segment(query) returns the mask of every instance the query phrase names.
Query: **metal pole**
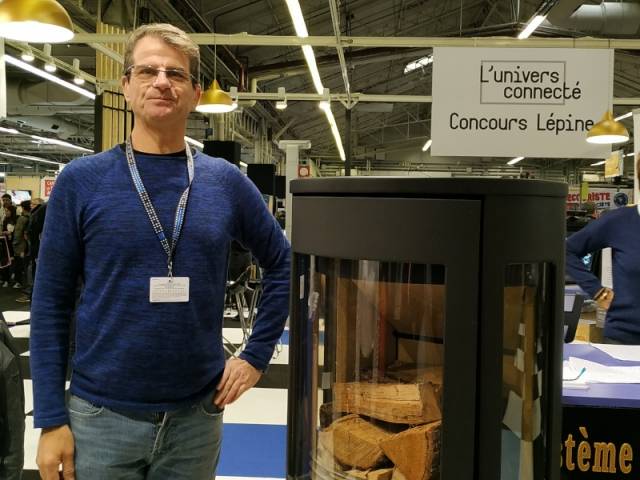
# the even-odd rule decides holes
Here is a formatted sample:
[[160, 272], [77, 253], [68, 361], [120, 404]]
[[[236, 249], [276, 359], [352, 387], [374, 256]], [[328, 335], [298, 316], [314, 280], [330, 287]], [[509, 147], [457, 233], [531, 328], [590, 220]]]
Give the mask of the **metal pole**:
[[352, 113], [351, 109], [347, 108], [345, 110], [345, 162], [344, 166], [345, 170], [345, 176], [350, 176], [351, 166], [351, 142], [352, 120]]

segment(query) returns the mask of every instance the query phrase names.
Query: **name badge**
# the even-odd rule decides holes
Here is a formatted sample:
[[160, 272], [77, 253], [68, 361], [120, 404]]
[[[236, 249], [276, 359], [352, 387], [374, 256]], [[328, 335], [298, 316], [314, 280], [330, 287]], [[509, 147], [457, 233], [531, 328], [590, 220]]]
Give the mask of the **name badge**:
[[150, 277], [150, 303], [172, 303], [189, 302], [189, 277]]

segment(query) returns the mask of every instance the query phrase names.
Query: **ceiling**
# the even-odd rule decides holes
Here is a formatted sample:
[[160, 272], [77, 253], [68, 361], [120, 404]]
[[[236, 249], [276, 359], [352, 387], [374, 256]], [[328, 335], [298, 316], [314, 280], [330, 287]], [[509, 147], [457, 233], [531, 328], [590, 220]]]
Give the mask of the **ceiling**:
[[[543, 2], [538, 0], [335, 0], [338, 4], [341, 35], [371, 37], [444, 37], [515, 36]], [[259, 35], [295, 35], [285, 0], [236, 0], [221, 2], [205, 0], [60, 0], [80, 31], [95, 32], [96, 19], [130, 28], [134, 22], [148, 21], [169, 22], [190, 32], [247, 33]], [[394, 152], [421, 147], [430, 136], [430, 103], [360, 104], [351, 111], [351, 140], [354, 168], [389, 169], [420, 168], [424, 166], [409, 166], [395, 159]], [[230, 46], [217, 48], [219, 62], [217, 70], [224, 87], [237, 86], [239, 65], [246, 64], [249, 80], [267, 78], [258, 83], [258, 91], [275, 92], [282, 86], [289, 92], [316, 93], [300, 47]], [[351, 92], [376, 94], [431, 95], [431, 67], [404, 74], [405, 64], [430, 53], [429, 49], [354, 48], [344, 49]], [[243, 110], [265, 125], [269, 136], [285, 128], [280, 138], [310, 140], [313, 148], [307, 154], [319, 163], [323, 171], [333, 173], [342, 166], [326, 119], [316, 102], [289, 101], [287, 110], [275, 110], [272, 102], [259, 101], [254, 107], [245, 106]], [[56, 124], [67, 140], [82, 145], [93, 145], [93, 103], [65, 101], [53, 95], [59, 104], [38, 105], [9, 97], [8, 106], [9, 118], [2, 124], [6, 127], [19, 125], [21, 130], [54, 135]], [[616, 50], [614, 97], [640, 97], [640, 50]], [[335, 36], [329, 0], [303, 0], [302, 8], [310, 36]], [[30, 138], [2, 135], [0, 148], [17, 153], [36, 154], [65, 161], [77, 156], [77, 152], [55, 146], [32, 143]], [[314, 48], [323, 83], [333, 94], [346, 92], [336, 48]], [[53, 45], [53, 56], [69, 65], [77, 57], [83, 71], [95, 75], [96, 51], [88, 45]], [[488, 171], [504, 164], [504, 159], [477, 158], [424, 168], [456, 168]], [[573, 36], [616, 37], [609, 33], [586, 32], [546, 25], [537, 31], [536, 35], [569, 37]], [[527, 159], [529, 167], [538, 169], [581, 168], [591, 163], [586, 161], [553, 162]], [[206, 125], [201, 115], [193, 113], [188, 133], [201, 141]], [[201, 47], [204, 77], [212, 77], [213, 47]], [[33, 81], [33, 76], [8, 65], [8, 84]], [[345, 109], [338, 103], [332, 108], [344, 142]], [[248, 159], [254, 154], [246, 141], [243, 148]], [[616, 116], [629, 111], [630, 107], [615, 107]], [[577, 4], [596, 4], [600, 2], [565, 0]]]

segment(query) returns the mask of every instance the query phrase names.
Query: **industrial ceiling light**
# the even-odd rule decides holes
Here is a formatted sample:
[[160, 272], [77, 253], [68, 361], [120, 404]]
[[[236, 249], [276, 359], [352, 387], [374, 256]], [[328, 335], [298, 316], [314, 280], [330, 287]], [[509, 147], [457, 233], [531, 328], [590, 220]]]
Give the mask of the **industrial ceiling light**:
[[606, 160], [601, 160], [603, 161], [600, 161], [590, 164], [590, 166], [600, 166], [605, 164], [606, 162]]
[[36, 43], [62, 43], [74, 38], [73, 25], [70, 17], [64, 8], [55, 0], [2, 0], [0, 4], [0, 36], [8, 39]]
[[423, 68], [433, 63], [433, 55], [429, 55], [416, 60], [411, 62], [406, 65], [404, 70], [404, 74], [407, 74], [421, 68]]
[[615, 121], [620, 121], [633, 116], [633, 112], [628, 112], [628, 113], [621, 115], [615, 118]]
[[58, 165], [66, 165], [63, 163], [49, 160], [38, 157], [27, 155], [21, 155], [4, 152], [0, 151], [0, 155], [1, 155], [13, 158], [19, 158], [42, 163]]
[[227, 113], [233, 111], [237, 106], [237, 102], [235, 105], [230, 95], [222, 90], [217, 80], [214, 79], [209, 89], [205, 90], [202, 94], [198, 105], [195, 110], [202, 113], [211, 113], [215, 114], [222, 113]]
[[611, 111], [606, 111], [600, 122], [596, 123], [587, 133], [587, 142], [594, 144], [608, 144], [623, 143], [629, 141], [629, 133], [622, 123], [619, 122], [614, 119]]
[[73, 80], [76, 85], [82, 85], [85, 83], [85, 79], [81, 76], [80, 66], [80, 62], [79, 59], [75, 58], [73, 60], [73, 64], [74, 78]]
[[518, 39], [527, 39], [540, 25], [546, 18], [546, 15], [535, 15], [521, 32], [518, 36]]
[[520, 156], [518, 157], [516, 157], [507, 162], [507, 165], [514, 165], [519, 162], [523, 160], [526, 157]]
[[280, 99], [276, 102], [276, 109], [281, 110], [283, 110], [287, 108], [287, 102], [285, 88], [283, 87], [279, 87], [278, 90], [278, 94]]
[[[318, 94], [322, 95], [326, 95], [325, 89], [322, 83], [313, 49], [311, 45], [306, 44], [302, 46], [303, 57], [304, 55], [315, 88]], [[286, 0], [287, 5], [294, 27], [297, 36], [301, 38], [306, 38], [309, 36], [304, 17], [301, 8], [299, 0]], [[337, 125], [331, 109], [329, 101], [324, 100], [319, 103], [320, 110], [323, 110], [328, 121], [341, 159], [344, 161], [346, 157]]]
[[430, 138], [424, 145], [422, 148], [423, 153], [424, 152], [428, 151], [432, 144], [432, 140]]
[[35, 57], [30, 47], [27, 46], [23, 51], [21, 55], [21, 59], [26, 62], [30, 63], [34, 61]]
[[49, 44], [45, 44], [43, 48], [43, 50], [45, 58], [45, 63], [44, 68], [47, 72], [51, 73], [56, 72], [57, 68], [51, 56], [51, 45]]
[[96, 95], [92, 92], [64, 80], [18, 59], [6, 54], [4, 55], [5, 62], [41, 77], [82, 95], [93, 100], [95, 99]]
[[217, 44], [215, 40], [215, 31], [214, 33], [214, 70], [213, 81], [209, 89], [205, 90], [202, 94], [199, 103], [196, 107], [196, 111], [203, 113], [208, 113], [215, 114], [231, 112], [237, 108], [237, 102], [234, 102], [230, 95], [222, 90], [217, 80]]
[[36, 135], [30, 135], [30, 137], [37, 141], [48, 144], [52, 144], [65, 147], [70, 148], [89, 153], [94, 153], [94, 151], [68, 142], [53, 138], [48, 137], [44, 137]]

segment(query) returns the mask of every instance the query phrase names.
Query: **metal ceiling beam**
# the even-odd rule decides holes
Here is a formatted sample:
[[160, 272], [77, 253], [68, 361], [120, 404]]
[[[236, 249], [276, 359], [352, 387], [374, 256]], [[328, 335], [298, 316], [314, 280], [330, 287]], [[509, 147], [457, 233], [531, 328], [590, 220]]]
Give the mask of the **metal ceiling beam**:
[[337, 51], [339, 59], [341, 71], [348, 103], [350, 106], [352, 101], [351, 96], [351, 91], [346, 62], [344, 54], [344, 49], [341, 42], [341, 34], [339, 22], [339, 15], [337, 2], [339, 0], [329, 0], [333, 27], [337, 45]]
[[[521, 40], [509, 37], [354, 37], [342, 36], [340, 44], [343, 48], [354, 47], [385, 48], [430, 48], [443, 46], [464, 47], [501, 47], [556, 48], [612, 49], [640, 50], [640, 39], [603, 39], [586, 37], [580, 38], [555, 38], [533, 37]], [[302, 39], [296, 36], [252, 35], [245, 33], [236, 34], [215, 34], [215, 42], [219, 45], [252, 46], [295, 46], [310, 45], [314, 47], [338, 48], [338, 42], [334, 36], [310, 36]], [[74, 38], [66, 43], [92, 43], [96, 44], [111, 43], [125, 43], [127, 34], [107, 34], [77, 33]], [[189, 35], [196, 44], [203, 45], [214, 45], [214, 34], [191, 33]]]

